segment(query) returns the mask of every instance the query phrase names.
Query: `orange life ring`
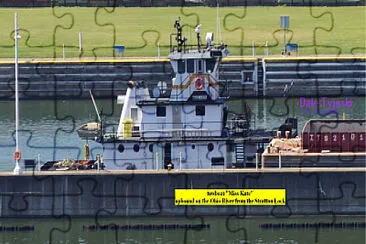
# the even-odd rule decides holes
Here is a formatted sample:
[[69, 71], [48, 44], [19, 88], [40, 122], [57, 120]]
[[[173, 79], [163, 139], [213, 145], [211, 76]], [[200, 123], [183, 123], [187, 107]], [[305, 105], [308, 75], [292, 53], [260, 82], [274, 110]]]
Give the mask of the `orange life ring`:
[[200, 90], [204, 87], [204, 83], [202, 78], [201, 77], [197, 77], [194, 82], [194, 85], [195, 89]]
[[21, 159], [21, 152], [18, 150], [17, 149], [14, 153], [14, 158], [17, 162], [18, 161]]

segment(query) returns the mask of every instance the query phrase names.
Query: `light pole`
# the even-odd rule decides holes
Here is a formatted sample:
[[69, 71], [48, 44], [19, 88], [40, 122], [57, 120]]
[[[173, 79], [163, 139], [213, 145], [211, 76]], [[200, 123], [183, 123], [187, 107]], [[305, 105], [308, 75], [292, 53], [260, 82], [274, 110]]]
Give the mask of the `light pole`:
[[16, 162], [15, 169], [14, 167], [13, 173], [14, 175], [18, 175], [22, 174], [22, 170], [20, 166], [19, 167], [19, 162], [21, 158], [21, 154], [19, 148], [19, 107], [18, 86], [18, 39], [22, 38], [19, 36], [17, 13], [16, 11], [14, 17], [15, 31], [14, 35], [15, 43], [15, 121], [16, 129], [15, 127], [16, 141], [16, 146], [14, 154], [14, 158]]
[[285, 15], [281, 16], [280, 17], [280, 29], [281, 27], [284, 31], [284, 48], [283, 55], [286, 55], [286, 34], [287, 30], [289, 27], [289, 16]]

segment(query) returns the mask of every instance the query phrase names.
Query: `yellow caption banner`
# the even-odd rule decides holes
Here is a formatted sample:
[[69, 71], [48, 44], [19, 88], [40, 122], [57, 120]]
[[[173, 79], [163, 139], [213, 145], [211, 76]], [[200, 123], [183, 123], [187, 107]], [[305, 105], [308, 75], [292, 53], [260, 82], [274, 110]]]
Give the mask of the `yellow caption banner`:
[[175, 189], [175, 205], [286, 205], [286, 189]]

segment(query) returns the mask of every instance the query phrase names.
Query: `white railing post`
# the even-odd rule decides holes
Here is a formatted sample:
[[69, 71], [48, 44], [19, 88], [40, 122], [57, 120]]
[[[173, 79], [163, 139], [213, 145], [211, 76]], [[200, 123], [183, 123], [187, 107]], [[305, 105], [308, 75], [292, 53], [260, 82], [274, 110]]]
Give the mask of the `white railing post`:
[[279, 168], [283, 167], [282, 166], [282, 161], [281, 163], [282, 160], [281, 155], [281, 151], [279, 151]]
[[[263, 76], [263, 95], [265, 98], [266, 94], [266, 63], [264, 59], [262, 60]], [[264, 114], [265, 116], [266, 114], [266, 109]], [[265, 102], [264, 103], [265, 105]]]
[[65, 59], [65, 44], [63, 44], [63, 59]]
[[252, 41], [252, 56], [255, 57], [255, 43], [256, 42]]
[[82, 32], [79, 32], [79, 52], [82, 52]]
[[99, 154], [96, 156], [97, 162], [97, 167], [98, 173], [100, 171], [101, 157]]
[[158, 159], [159, 155], [160, 154], [156, 153], [156, 170], [158, 170], [159, 166], [159, 157]]
[[37, 155], [38, 171], [42, 170], [41, 169], [41, 164], [40, 166], [41, 163], [40, 158], [40, 154]]
[[268, 45], [268, 41], [266, 41], [265, 48], [265, 56], [268, 56], [269, 54]]
[[180, 166], [180, 170], [182, 170], [182, 152], [180, 152], [179, 157]]

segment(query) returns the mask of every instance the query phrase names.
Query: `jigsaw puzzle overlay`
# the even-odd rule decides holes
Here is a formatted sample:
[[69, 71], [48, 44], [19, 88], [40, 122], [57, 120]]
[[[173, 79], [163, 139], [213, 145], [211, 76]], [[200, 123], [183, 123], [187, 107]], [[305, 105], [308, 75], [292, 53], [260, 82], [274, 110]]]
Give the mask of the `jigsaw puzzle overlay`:
[[[329, 201], [342, 204], [349, 199], [366, 199], [365, 193], [350, 179], [333, 188], [332, 194], [322, 186], [326, 180], [321, 173], [310, 173], [300, 171], [295, 174], [315, 190], [311, 198], [302, 198], [300, 192], [297, 199], [287, 199], [288, 205], [284, 208], [273, 208], [270, 218], [248, 218], [246, 207], [237, 207], [237, 214], [224, 217], [212, 217], [196, 215], [193, 207], [185, 207], [184, 218], [166, 218], [160, 217], [166, 210], [161, 206], [175, 200], [165, 195], [154, 195], [150, 200], [151, 193], [147, 193], [140, 179], [141, 175], [132, 174], [128, 176], [111, 177], [110, 189], [104, 189], [107, 184], [87, 175], [76, 177], [73, 183], [78, 186], [72, 191], [66, 191], [67, 186], [56, 184], [56, 176], [44, 176], [34, 175], [34, 187], [47, 183], [47, 188], [35, 193], [29, 193], [26, 186], [14, 186], [14, 192], [10, 194], [0, 194], [2, 203], [6, 199], [7, 205], [0, 206], [16, 213], [21, 213], [40, 201], [46, 201], [48, 208], [43, 210], [51, 220], [30, 220], [26, 222], [11, 220], [1, 220], [0, 229], [4, 234], [0, 242], [18, 243], [27, 241], [57, 243], [61, 240], [83, 243], [103, 242], [108, 243], [191, 243], [199, 242], [208, 243], [324, 243], [331, 237], [351, 243], [365, 243], [364, 229], [328, 231], [322, 226], [291, 228], [297, 223], [320, 223], [337, 224], [348, 221], [363, 222], [363, 218], [354, 220], [337, 216], [337, 209], [330, 209], [327, 204]], [[128, 81], [132, 80], [139, 67], [133, 64], [115, 63], [96, 65], [86, 63], [82, 65], [84, 76], [75, 78], [73, 93], [63, 90], [65, 81], [62, 74], [52, 73], [52, 64], [24, 65], [23, 70], [50, 81], [48, 92], [51, 98], [47, 100], [33, 100], [21, 102], [21, 124], [20, 137], [25, 138], [20, 145], [24, 155], [41, 155], [41, 160], [57, 160], [65, 158], [83, 159], [83, 141], [76, 135], [76, 128], [80, 125], [98, 119], [91, 102], [87, 100], [79, 100], [86, 91], [102, 87], [109, 90], [110, 94], [107, 98], [97, 100], [107, 131], [116, 132], [122, 107], [116, 104], [116, 97], [126, 89]], [[277, 129], [287, 117], [298, 117], [300, 129], [308, 119], [317, 118], [340, 119], [343, 111], [348, 118], [362, 119], [366, 118], [365, 97], [353, 97], [353, 106], [336, 111], [304, 110], [300, 108], [300, 98], [291, 95], [298, 91], [291, 78], [284, 86], [283, 98], [258, 98], [246, 99], [244, 91], [243, 97], [227, 101], [229, 109], [233, 114], [242, 114], [247, 105], [251, 110], [251, 123], [254, 128]], [[32, 30], [21, 29], [22, 39], [26, 47], [38, 51], [45, 47], [52, 47], [51, 59], [60, 59], [65, 36], [83, 21], [65, 8], [53, 7], [49, 10], [56, 20], [54, 29], [47, 33], [49, 42], [45, 43], [40, 46], [32, 43]], [[124, 30], [115, 25], [109, 16], [115, 16], [119, 1], [114, 1], [115, 7], [96, 7], [93, 18], [94, 26], [106, 37], [104, 46], [96, 46], [89, 53], [81, 49], [78, 58], [103, 59], [107, 49], [113, 58], [119, 58], [113, 48], [118, 45], [120, 35]], [[221, 28], [240, 37], [238, 43], [228, 47], [237, 50], [239, 55], [251, 55], [252, 45], [245, 44], [252, 38], [246, 35], [247, 22], [250, 17], [251, 8], [244, 4], [221, 17]], [[11, 98], [14, 92], [13, 82], [10, 78], [8, 83], [4, 86], [9, 92], [0, 101], [1, 112], [0, 119], [0, 156], [11, 161], [15, 145], [13, 119], [14, 104], [4, 100]], [[315, 9], [309, 1], [309, 18], [318, 19], [321, 24], [313, 28], [312, 44], [303, 48], [312, 49], [314, 55], [322, 55], [324, 49], [332, 49], [332, 53], [339, 55], [347, 52], [334, 45], [328, 45], [318, 41], [317, 36], [331, 33], [337, 21], [331, 11]], [[91, 199], [85, 207], [91, 206], [102, 198], [107, 199], [107, 206], [99, 210], [93, 218], [81, 219], [70, 216], [69, 207], [65, 202], [56, 202], [55, 197], [63, 194], [76, 200]], [[166, 37], [161, 35], [159, 30], [151, 23], [145, 30], [136, 30], [140, 37], [134, 46], [129, 48], [131, 52], [143, 50], [150, 46], [158, 46], [159, 41]], [[315, 221], [309, 218], [291, 219], [292, 209], [297, 208], [290, 202], [299, 200], [317, 205], [319, 218]], [[201, 23], [200, 13], [196, 13], [183, 1], [179, 12], [184, 28], [188, 28], [193, 32], [196, 26]], [[316, 73], [302, 72], [319, 60], [300, 60], [296, 65], [295, 79], [309, 77], [314, 80], [309, 89], [317, 89], [321, 77]], [[242, 188], [254, 185], [269, 187], [266, 176], [259, 174], [240, 178]], [[117, 218], [118, 214], [126, 208], [126, 203], [133, 206], [147, 218]], [[32, 85], [24, 75], [21, 79], [24, 98], [37, 99], [37, 93], [32, 90]], [[351, 79], [343, 81], [336, 97], [343, 99], [342, 87], [354, 87], [354, 96], [360, 95], [358, 87], [360, 83]], [[192, 184], [187, 173], [183, 173], [169, 176], [183, 184], [171, 187], [189, 188]], [[120, 76], [110, 76], [105, 82], [91, 81], [91, 77], [103, 73], [108, 73], [108, 69], [119, 70]], [[271, 33], [270, 48], [282, 45], [282, 29], [276, 29]], [[103, 151], [101, 145], [89, 140], [90, 157], [94, 158]], [[209, 182], [204, 188], [228, 188], [225, 178], [219, 182]], [[289, 29], [288, 34], [289, 43], [297, 35], [296, 30]], [[6, 230], [10, 226], [24, 226], [22, 231]], [[68, 50], [78, 51], [79, 45], [67, 45]], [[320, 102], [325, 95], [319, 92], [314, 99]], [[127, 188], [134, 184], [141, 187], [135, 191]], [[352, 53], [365, 47], [351, 47]], [[242, 61], [239, 65], [246, 69], [249, 65]], [[2, 166], [2, 170], [12, 170], [12, 166]], [[128, 22], [128, 18], [121, 16], [121, 21]], [[156, 212], [147, 211], [152, 205]], [[169, 68], [165, 68], [160, 73], [165, 74]], [[147, 84], [151, 90], [156, 84]], [[36, 233], [41, 237], [31, 237]], [[13, 48], [12, 44], [3, 47]], [[11, 38], [15, 32], [9, 32]], [[219, 206], [213, 211], [220, 211]], [[348, 235], [347, 239], [341, 239]]]

